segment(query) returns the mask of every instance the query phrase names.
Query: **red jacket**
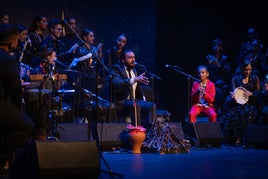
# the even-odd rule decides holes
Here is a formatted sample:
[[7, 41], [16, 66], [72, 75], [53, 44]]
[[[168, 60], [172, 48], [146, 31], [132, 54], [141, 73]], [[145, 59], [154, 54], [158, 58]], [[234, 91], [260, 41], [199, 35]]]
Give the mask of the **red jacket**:
[[[216, 92], [215, 85], [212, 81], [208, 80], [207, 81], [206, 88], [205, 93], [206, 93], [203, 97], [207, 102], [210, 107], [213, 107], [213, 103], [215, 99]], [[199, 101], [199, 93], [198, 89], [200, 85], [201, 84], [197, 81], [195, 81], [192, 86], [191, 95], [191, 99], [193, 104], [197, 104]]]

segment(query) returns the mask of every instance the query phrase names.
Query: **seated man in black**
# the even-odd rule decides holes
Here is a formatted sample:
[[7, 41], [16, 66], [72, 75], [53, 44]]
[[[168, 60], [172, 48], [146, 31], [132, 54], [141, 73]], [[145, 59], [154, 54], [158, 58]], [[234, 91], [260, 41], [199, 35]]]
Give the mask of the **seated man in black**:
[[[10, 24], [1, 24], [0, 27], [0, 110], [0, 165], [0, 176], [3, 170], [8, 170], [11, 165], [14, 161], [12, 158], [16, 152], [27, 144], [28, 140], [31, 136], [32, 132], [34, 128], [34, 124], [31, 118], [26, 114], [22, 108], [22, 88], [19, 73], [19, 65], [16, 60], [15, 56], [10, 55], [10, 52], [14, 50], [17, 46], [18, 42], [18, 35], [17, 30], [15, 26]], [[5, 166], [8, 162], [10, 166]]]
[[145, 73], [138, 75], [135, 69], [135, 55], [133, 51], [129, 50], [125, 50], [124, 54], [120, 62], [113, 65], [112, 68], [115, 74], [111, 82], [113, 91], [112, 98], [117, 108], [118, 114], [120, 116], [130, 116], [132, 125], [137, 126], [141, 125], [148, 129], [156, 117], [155, 118], [156, 110], [156, 104], [152, 102], [145, 101], [145, 97], [141, 87], [141, 85], [148, 85], [149, 81], [145, 74]]

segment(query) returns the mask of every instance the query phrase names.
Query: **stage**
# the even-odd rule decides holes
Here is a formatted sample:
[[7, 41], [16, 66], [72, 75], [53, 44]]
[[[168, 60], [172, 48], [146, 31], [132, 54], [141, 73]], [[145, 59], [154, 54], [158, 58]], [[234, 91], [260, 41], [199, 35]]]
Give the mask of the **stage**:
[[[103, 152], [103, 157], [112, 171], [117, 174], [123, 175], [125, 179], [150, 178], [158, 179], [184, 178], [202, 178], [206, 179], [215, 178], [250, 178], [248, 179], [257, 178], [267, 178], [268, 174], [268, 169], [267, 171], [268, 163], [267, 159], [268, 157], [268, 150], [249, 148], [244, 149], [242, 146], [222, 146], [219, 148], [201, 148], [191, 147], [190, 152], [178, 154], [164, 154], [164, 155], [153, 153], [132, 154], [127, 152]], [[104, 179], [107, 178], [120, 178], [119, 176], [107, 173], [108, 170], [101, 158], [101, 169], [106, 172], [100, 172], [100, 178]]]
[[[266, 135], [268, 126], [249, 126], [247, 135], [246, 146], [231, 144], [227, 144], [223, 137], [219, 123], [196, 122], [192, 127], [196, 134], [190, 140], [191, 146], [188, 151], [173, 153], [160, 154], [160, 152], [154, 152], [146, 150], [143, 145], [142, 154], [132, 154], [127, 145], [124, 136], [127, 131], [125, 123], [103, 123], [98, 125], [98, 129], [100, 146], [99, 150], [101, 154], [99, 157], [100, 165], [100, 169], [99, 178], [125, 178], [129, 179], [146, 178], [165, 179], [174, 178], [202, 178], [206, 179], [211, 178], [267, 178], [268, 174], [268, 162], [266, 158], [268, 158], [268, 139]], [[168, 124], [173, 130], [168, 134], [174, 133], [178, 139], [190, 139], [180, 122], [169, 122]], [[62, 126], [66, 128], [71, 127], [71, 129], [80, 128], [79, 132], [83, 131], [83, 124], [77, 126]], [[63, 137], [74, 139], [75, 135]]]
[[[132, 154], [124, 136], [127, 132], [125, 123], [108, 123], [97, 125], [99, 140], [99, 146], [95, 140], [87, 140], [88, 134], [88, 124], [61, 124], [60, 136], [59, 140], [34, 141], [22, 151], [20, 157], [15, 166], [12, 168], [15, 179], [23, 179], [27, 178], [36, 179], [73, 179], [96, 178], [100, 179], [119, 178], [133, 179], [142, 178], [166, 179], [179, 178], [202, 178], [206, 179], [213, 178], [267, 178], [268, 174], [268, 147], [267, 136], [265, 133], [267, 126], [250, 126], [246, 146], [240, 145], [226, 144], [224, 140], [218, 136], [220, 131], [218, 124], [206, 123], [197, 123], [193, 126], [196, 132], [196, 139], [190, 141], [190, 145], [189, 150], [180, 150], [169, 152], [149, 151], [143, 145], [141, 154]], [[182, 131], [181, 123], [169, 123], [169, 126], [175, 125], [174, 132], [179, 140], [183, 139], [188, 140]], [[2, 176], [1, 179], [11, 179], [6, 176]]]

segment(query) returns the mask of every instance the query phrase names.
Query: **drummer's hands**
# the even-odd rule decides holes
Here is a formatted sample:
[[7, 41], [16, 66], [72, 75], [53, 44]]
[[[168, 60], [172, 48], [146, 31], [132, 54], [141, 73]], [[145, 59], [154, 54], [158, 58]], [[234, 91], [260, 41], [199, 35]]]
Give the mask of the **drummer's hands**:
[[230, 92], [231, 99], [232, 97], [234, 100], [234, 92]]
[[[245, 97], [252, 96], [253, 94], [253, 93], [247, 90], [246, 89], [243, 95]], [[230, 94], [231, 98], [235, 99], [235, 93], [234, 92], [230, 92]]]
[[247, 90], [246, 90], [244, 94], [246, 96], [252, 96], [253, 94], [253, 93]]

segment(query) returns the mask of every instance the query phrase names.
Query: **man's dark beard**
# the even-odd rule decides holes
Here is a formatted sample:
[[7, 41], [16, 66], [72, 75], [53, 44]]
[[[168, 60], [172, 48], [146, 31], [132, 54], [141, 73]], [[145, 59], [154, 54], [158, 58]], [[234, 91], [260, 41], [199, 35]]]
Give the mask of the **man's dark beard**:
[[134, 63], [132, 64], [124, 63], [124, 64], [127, 68], [132, 69], [135, 67]]

